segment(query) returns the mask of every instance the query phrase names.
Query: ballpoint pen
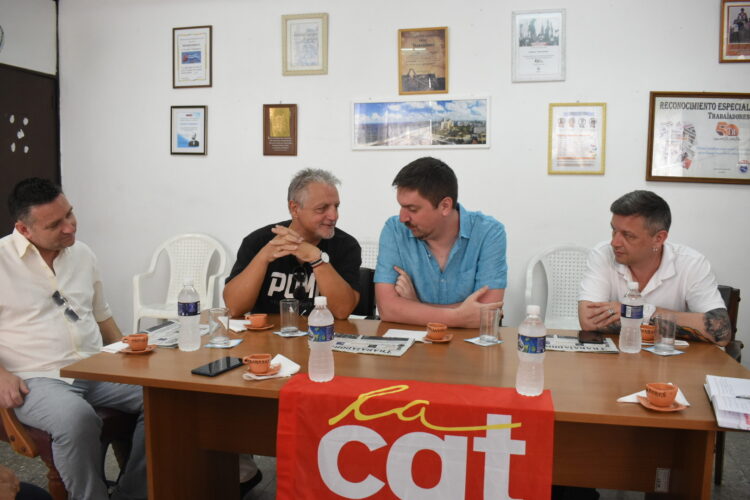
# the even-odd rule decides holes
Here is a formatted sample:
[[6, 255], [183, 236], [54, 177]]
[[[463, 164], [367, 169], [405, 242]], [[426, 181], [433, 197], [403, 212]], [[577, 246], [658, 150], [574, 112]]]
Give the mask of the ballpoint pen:
[[741, 399], [743, 399], [750, 400], [750, 395], [737, 395], [736, 398]]

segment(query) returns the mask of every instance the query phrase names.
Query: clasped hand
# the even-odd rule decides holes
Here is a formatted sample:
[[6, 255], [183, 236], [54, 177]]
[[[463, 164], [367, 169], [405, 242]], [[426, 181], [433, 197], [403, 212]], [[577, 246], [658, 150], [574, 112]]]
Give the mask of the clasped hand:
[[269, 263], [288, 255], [293, 255], [299, 260], [303, 262], [312, 262], [319, 258], [321, 252], [319, 248], [307, 242], [297, 233], [291, 229], [277, 224], [271, 231], [276, 235], [272, 240], [267, 243], [263, 250]]
[[585, 305], [584, 314], [586, 319], [595, 325], [596, 329], [600, 329], [620, 321], [620, 303], [616, 302], [593, 302]]

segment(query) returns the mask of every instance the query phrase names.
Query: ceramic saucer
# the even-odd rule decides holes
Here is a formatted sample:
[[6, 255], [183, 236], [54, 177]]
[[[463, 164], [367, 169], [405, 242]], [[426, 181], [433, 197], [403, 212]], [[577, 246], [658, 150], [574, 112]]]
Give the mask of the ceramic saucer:
[[256, 377], [267, 377], [275, 375], [279, 372], [281, 368], [281, 364], [280, 363], [276, 363], [269, 366], [269, 370], [263, 373], [255, 373], [251, 372], [248, 368], [248, 373]]
[[666, 407], [662, 407], [656, 406], [649, 402], [647, 398], [642, 396], [637, 396], [638, 400], [642, 406], [655, 411], [664, 412], [670, 412], [679, 411], [687, 408], [687, 406], [680, 404], [676, 401], [670, 406]]
[[140, 351], [136, 351], [132, 350], [130, 346], [127, 347], [118, 352], [121, 352], [127, 354], [145, 354], [150, 352], [154, 350], [156, 346], [154, 345], [148, 345], [145, 349]]
[[451, 341], [453, 337], [453, 334], [449, 333], [442, 338], [443, 339], [436, 340], [430, 339], [426, 337], [425, 336], [425, 341], [432, 343], [446, 343]]
[[261, 327], [254, 327], [249, 323], [244, 325], [247, 330], [256, 331], [260, 331], [272, 328], [276, 325], [272, 324], [267, 324]]

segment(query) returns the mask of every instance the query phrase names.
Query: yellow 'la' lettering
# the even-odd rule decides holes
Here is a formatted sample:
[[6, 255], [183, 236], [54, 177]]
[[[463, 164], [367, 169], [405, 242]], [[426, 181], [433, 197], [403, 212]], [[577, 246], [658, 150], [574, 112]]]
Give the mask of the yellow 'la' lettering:
[[[401, 421], [411, 421], [419, 419], [424, 426], [430, 429], [438, 431], [477, 431], [481, 430], [515, 428], [522, 427], [521, 423], [498, 424], [492, 425], [451, 427], [434, 425], [425, 418], [426, 408], [431, 402], [424, 400], [414, 400], [401, 407], [394, 408], [383, 412], [372, 414], [366, 414], [362, 412], [361, 407], [366, 401], [372, 398], [398, 393], [409, 389], [409, 385], [397, 385], [389, 387], [378, 389], [359, 395], [357, 399], [339, 414], [329, 420], [329, 425], [333, 426], [351, 413], [357, 421], [368, 421], [383, 418], [395, 414]], [[419, 406], [416, 413], [412, 415], [406, 415], [406, 411]]]

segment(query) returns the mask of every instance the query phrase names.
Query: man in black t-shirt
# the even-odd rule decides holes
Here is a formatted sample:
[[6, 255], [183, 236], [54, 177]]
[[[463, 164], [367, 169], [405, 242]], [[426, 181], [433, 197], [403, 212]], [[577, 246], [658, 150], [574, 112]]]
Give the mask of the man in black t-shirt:
[[288, 190], [288, 206], [292, 219], [260, 228], [244, 238], [237, 255], [237, 259], [224, 288], [224, 300], [232, 315], [236, 316], [247, 312], [278, 313], [280, 299], [297, 298], [300, 302], [300, 311], [305, 315], [312, 309], [313, 298], [319, 294], [328, 297], [328, 306], [335, 318], [346, 318], [358, 304], [359, 269], [361, 262], [361, 248], [352, 236], [335, 227], [338, 217], [339, 198], [337, 189], [338, 179], [327, 171], [316, 169], [304, 169], [294, 176]]

